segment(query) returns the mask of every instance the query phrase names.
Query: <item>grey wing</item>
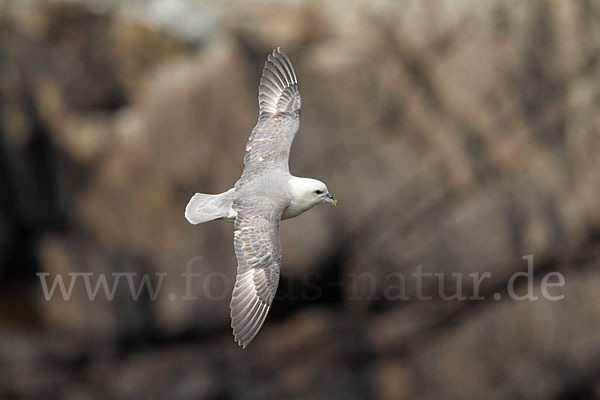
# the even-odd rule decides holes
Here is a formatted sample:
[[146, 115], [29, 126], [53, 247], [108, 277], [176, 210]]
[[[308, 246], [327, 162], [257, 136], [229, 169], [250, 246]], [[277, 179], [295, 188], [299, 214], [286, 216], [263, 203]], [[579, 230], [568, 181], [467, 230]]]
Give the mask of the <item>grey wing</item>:
[[285, 206], [270, 199], [260, 197], [252, 198], [235, 199], [234, 208], [239, 212], [235, 222], [234, 243], [235, 252], [238, 262], [236, 282], [234, 287], [230, 306], [231, 310], [231, 325], [236, 343], [244, 348], [253, 340], [264, 322], [277, 290], [282, 260], [279, 232], [280, 215]]
[[246, 153], [244, 159], [245, 171], [252, 172], [265, 167], [270, 168], [274, 167], [288, 171], [288, 158], [294, 137], [299, 128], [301, 105], [301, 97], [296, 76], [290, 60], [283, 50], [278, 48], [269, 55], [262, 73], [259, 89], [259, 116], [257, 124], [253, 130], [246, 147]]

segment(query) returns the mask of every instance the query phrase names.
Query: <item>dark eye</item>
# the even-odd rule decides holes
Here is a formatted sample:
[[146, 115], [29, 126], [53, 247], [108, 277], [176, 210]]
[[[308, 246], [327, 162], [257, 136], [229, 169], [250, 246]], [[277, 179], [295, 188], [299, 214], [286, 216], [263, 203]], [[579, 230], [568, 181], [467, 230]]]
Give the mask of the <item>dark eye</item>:
[[322, 194], [323, 192], [321, 190], [317, 190], [314, 192], [318, 195]]

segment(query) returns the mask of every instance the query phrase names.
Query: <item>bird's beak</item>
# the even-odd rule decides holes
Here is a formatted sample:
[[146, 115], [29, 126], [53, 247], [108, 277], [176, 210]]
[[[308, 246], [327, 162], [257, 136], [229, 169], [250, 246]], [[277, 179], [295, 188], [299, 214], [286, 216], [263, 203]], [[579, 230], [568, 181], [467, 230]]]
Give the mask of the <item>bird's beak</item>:
[[327, 198], [328, 202], [332, 204], [334, 207], [338, 205], [338, 201], [336, 200], [335, 199], [331, 194], [327, 194]]

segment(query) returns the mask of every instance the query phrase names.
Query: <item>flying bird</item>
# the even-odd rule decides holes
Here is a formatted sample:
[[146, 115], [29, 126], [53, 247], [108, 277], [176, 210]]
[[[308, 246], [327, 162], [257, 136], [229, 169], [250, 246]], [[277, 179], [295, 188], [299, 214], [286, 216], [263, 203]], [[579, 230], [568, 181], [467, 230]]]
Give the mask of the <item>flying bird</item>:
[[237, 275], [230, 305], [231, 324], [235, 341], [244, 348], [252, 341], [263, 325], [277, 290], [282, 262], [282, 254], [279, 235], [280, 220], [296, 217], [320, 203], [327, 203], [337, 206], [337, 202], [323, 182], [314, 179], [297, 177], [290, 174], [288, 160], [293, 140], [299, 128], [301, 109], [301, 98], [297, 78], [289, 58], [282, 49], [278, 48], [269, 55], [262, 72], [258, 91], [259, 111], [258, 121], [249, 138], [245, 151], [243, 172], [234, 187], [223, 193], [214, 195], [197, 193], [190, 199], [185, 210], [185, 216], [190, 223], [197, 224], [217, 219], [234, 222], [234, 247], [237, 260]]

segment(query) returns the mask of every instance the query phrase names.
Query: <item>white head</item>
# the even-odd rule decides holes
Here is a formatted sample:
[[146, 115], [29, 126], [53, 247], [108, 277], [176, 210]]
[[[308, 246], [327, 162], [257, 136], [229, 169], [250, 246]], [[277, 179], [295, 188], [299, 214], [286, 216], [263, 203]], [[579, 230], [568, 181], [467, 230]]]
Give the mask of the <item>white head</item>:
[[326, 185], [322, 182], [318, 180], [307, 178], [298, 178], [294, 177], [291, 182], [292, 195], [294, 196], [294, 201], [308, 206], [309, 208], [320, 203], [328, 203], [337, 206], [338, 202], [334, 198], [329, 192]]

